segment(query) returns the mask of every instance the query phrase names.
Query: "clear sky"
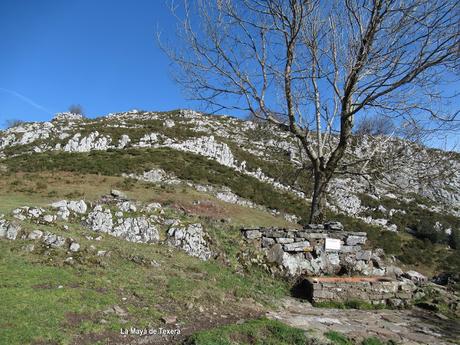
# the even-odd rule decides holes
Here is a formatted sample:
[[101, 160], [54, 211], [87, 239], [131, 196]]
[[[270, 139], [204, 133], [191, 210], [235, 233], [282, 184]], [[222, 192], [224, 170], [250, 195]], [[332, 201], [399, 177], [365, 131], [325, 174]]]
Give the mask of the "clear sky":
[[[71, 104], [82, 104], [86, 116], [93, 117], [133, 109], [154, 110], [168, 110], [180, 108], [190, 108], [199, 109], [199, 104], [187, 101], [185, 95], [171, 77], [171, 69], [169, 61], [158, 45], [156, 35], [159, 31], [165, 40], [173, 41], [175, 37], [176, 22], [170, 11], [171, 0], [0, 0], [0, 130], [8, 120], [41, 121], [49, 120], [58, 112], [66, 111]], [[446, 146], [460, 145], [458, 134], [450, 134]], [[436, 138], [432, 146], [444, 147], [444, 143]], [[460, 84], [450, 85], [457, 91]]]
[[171, 37], [175, 30], [175, 22], [169, 10], [170, 1], [156, 0], [0, 0], [0, 126], [8, 119], [19, 119], [29, 121], [49, 120], [56, 112], [66, 111], [70, 104], [81, 104], [89, 117], [133, 109], [164, 110], [179, 108], [192, 108], [196, 105], [187, 101], [180, 88], [170, 77], [168, 60], [157, 44], [156, 34], [159, 29], [163, 35]]

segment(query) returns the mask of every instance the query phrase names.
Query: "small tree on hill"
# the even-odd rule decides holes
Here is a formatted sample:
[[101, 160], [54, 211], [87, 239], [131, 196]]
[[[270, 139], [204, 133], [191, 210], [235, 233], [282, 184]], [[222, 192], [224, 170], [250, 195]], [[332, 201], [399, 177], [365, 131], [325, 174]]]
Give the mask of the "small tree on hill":
[[82, 106], [78, 104], [74, 104], [70, 106], [69, 105], [68, 111], [73, 114], [82, 115], [82, 116], [84, 115], [84, 111]]
[[19, 126], [24, 123], [24, 121], [17, 119], [9, 119], [8, 121], [7, 119], [5, 123], [6, 127], [7, 128], [11, 128]]
[[361, 121], [357, 123], [355, 133], [358, 135], [370, 135], [374, 136], [379, 135], [392, 135], [395, 131], [395, 127], [391, 119], [386, 118], [382, 117], [375, 116], [373, 117], [364, 117]]

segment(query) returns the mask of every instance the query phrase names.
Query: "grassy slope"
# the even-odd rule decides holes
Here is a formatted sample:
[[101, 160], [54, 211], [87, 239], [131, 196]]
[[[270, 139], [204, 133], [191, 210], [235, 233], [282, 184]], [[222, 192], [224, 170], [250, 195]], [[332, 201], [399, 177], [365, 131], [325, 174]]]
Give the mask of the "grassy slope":
[[[77, 264], [68, 265], [63, 262], [69, 255], [62, 249], [49, 250], [37, 243], [34, 252], [28, 253], [21, 248], [32, 242], [22, 240], [10, 241], [0, 240], [0, 275], [2, 279], [0, 286], [0, 343], [11, 344], [26, 344], [31, 342], [53, 340], [66, 345], [78, 336], [82, 339], [92, 333], [117, 332], [124, 324], [122, 319], [128, 320], [128, 326], [144, 327], [161, 326], [160, 317], [175, 314], [183, 329], [196, 324], [210, 322], [208, 318], [216, 311], [219, 315], [226, 314], [229, 319], [237, 319], [249, 312], [256, 302], [266, 304], [287, 293], [288, 286], [257, 269], [243, 274], [238, 268], [235, 252], [227, 249], [237, 246], [244, 246], [237, 228], [220, 229], [218, 223], [204, 223], [214, 239], [213, 247], [226, 254], [225, 261], [219, 260], [203, 262], [163, 245], [148, 245], [125, 242], [107, 235], [100, 241], [89, 241], [83, 235], [92, 234], [75, 223], [68, 232], [53, 227], [30, 225], [27, 230], [39, 228], [74, 238], [82, 245], [83, 250], [79, 254], [71, 253]], [[126, 317], [119, 317], [113, 314], [103, 314], [105, 310], [117, 304], [129, 313]], [[99, 250], [109, 250], [111, 254], [107, 257], [98, 257], [89, 247], [92, 243]], [[154, 260], [160, 267], [149, 265]], [[103, 318], [107, 324], [99, 323]]]
[[[89, 253], [74, 266], [63, 265], [66, 254], [59, 250], [47, 254], [45, 250], [26, 255], [21, 249], [25, 242], [0, 242], [1, 278], [0, 300], [5, 301], [0, 307], [0, 340], [7, 339], [7, 343], [21, 344], [40, 339], [56, 339], [63, 344], [92, 333], [102, 333], [107, 330], [118, 330], [122, 324], [119, 316], [102, 314], [103, 310], [116, 304], [127, 310], [129, 323], [158, 325], [160, 317], [170, 313], [178, 316], [185, 326], [202, 322], [198, 306], [203, 307], [207, 314], [227, 312], [245, 313], [244, 305], [253, 305], [253, 301], [269, 303], [271, 297], [287, 294], [287, 286], [256, 269], [241, 275], [237, 263], [237, 255], [242, 245], [237, 226], [289, 226], [287, 222], [264, 212], [226, 204], [212, 197], [184, 187], [159, 187], [120, 178], [122, 172], [139, 172], [157, 167], [194, 182], [228, 186], [239, 195], [264, 205], [301, 216], [308, 205], [289, 195], [282, 194], [252, 178], [240, 174], [200, 156], [168, 149], [95, 152], [86, 154], [48, 153], [12, 158], [2, 162], [9, 167], [9, 173], [2, 175], [0, 182], [0, 213], [25, 205], [43, 205], [61, 198], [94, 200], [114, 187], [127, 191], [130, 197], [143, 201], [156, 201], [188, 209], [192, 215], [203, 217], [200, 221], [209, 222], [209, 230], [216, 246], [227, 253], [227, 260], [204, 263], [163, 247], [125, 243], [109, 237], [97, 244], [98, 249], [112, 249], [110, 258], [101, 258]], [[410, 265], [418, 264], [417, 258], [433, 258], [434, 249], [426, 243], [414, 242], [412, 237], [384, 232], [348, 217], [331, 214], [331, 218], [339, 218], [350, 231], [368, 231], [372, 245], [385, 248], [388, 252], [413, 261]], [[424, 272], [432, 272], [449, 259], [444, 258], [439, 262], [421, 263], [417, 268]], [[75, 224], [70, 234], [86, 247], [90, 244], [83, 236], [83, 229]], [[213, 204], [209, 209], [193, 208], [196, 199]], [[267, 326], [260, 324], [256, 328], [262, 328], [261, 341], [265, 340]], [[224, 226], [214, 222], [222, 218], [230, 219], [230, 223]], [[153, 260], [159, 262], [161, 267], [157, 268], [144, 264]], [[280, 175], [281, 180], [288, 181], [291, 175], [289, 171], [288, 176]], [[273, 165], [266, 163], [263, 171], [272, 169]], [[159, 127], [160, 123], [151, 123], [151, 130]], [[243, 327], [243, 342], [249, 332]], [[436, 248], [441, 255], [446, 248]], [[108, 324], [98, 323], [103, 317]], [[249, 157], [238, 151], [242, 159]], [[268, 333], [269, 339], [279, 339]], [[191, 136], [188, 132], [180, 135]]]
[[[291, 195], [278, 192], [273, 188], [251, 177], [238, 173], [213, 161], [198, 155], [176, 151], [171, 149], [132, 150], [114, 150], [106, 152], [76, 153], [48, 153], [28, 155], [11, 158], [4, 161], [12, 172], [46, 172], [61, 171], [72, 172], [74, 176], [81, 174], [96, 174], [109, 176], [95, 178], [95, 181], [114, 181], [121, 173], [141, 172], [155, 167], [159, 167], [183, 179], [199, 183], [205, 183], [228, 186], [236, 193], [259, 204], [304, 217], [308, 208], [306, 203]], [[328, 218], [340, 220], [349, 231], [365, 231], [369, 234], [370, 244], [375, 247], [383, 248], [387, 253], [397, 256], [404, 264], [430, 276], [442, 271], [457, 271], [460, 267], [457, 250], [450, 250], [443, 244], [434, 244], [429, 240], [418, 239], [403, 232], [395, 233], [385, 232], [376, 227], [350, 217], [331, 213]], [[458, 225], [458, 219], [451, 217], [443, 218], [438, 214], [427, 216], [428, 211], [420, 209], [412, 205], [384, 199], [383, 204], [388, 208], [400, 208], [408, 210], [408, 215], [394, 219], [401, 229], [421, 219], [431, 219], [431, 223], [443, 219], [455, 229]], [[252, 225], [281, 225], [270, 218], [266, 219], [263, 213], [252, 212], [255, 218], [249, 217], [241, 209], [239, 220], [252, 219]], [[22, 186], [28, 178], [18, 178], [12, 180], [10, 187], [22, 193], [39, 189], [40, 181], [36, 181], [34, 185]], [[129, 186], [129, 182], [118, 179], [116, 183], [120, 188]], [[173, 200], [180, 202], [188, 198], [179, 192]], [[363, 198], [364, 205], [377, 206], [368, 198]], [[56, 190], [48, 188], [47, 193], [52, 195]], [[22, 201], [23, 196], [17, 195], [18, 203]], [[72, 190], [69, 190], [67, 195], [72, 198]], [[81, 193], [75, 188], [75, 197]], [[81, 178], [79, 183], [86, 183]], [[66, 189], [60, 186], [61, 191]]]

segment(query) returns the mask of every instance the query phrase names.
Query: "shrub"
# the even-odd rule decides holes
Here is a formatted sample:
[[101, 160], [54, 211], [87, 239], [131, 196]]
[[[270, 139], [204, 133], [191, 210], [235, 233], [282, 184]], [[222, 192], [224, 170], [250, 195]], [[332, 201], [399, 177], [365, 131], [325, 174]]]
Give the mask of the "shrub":
[[10, 120], [6, 120], [5, 124], [6, 128], [11, 128], [19, 126], [26, 122], [23, 121], [18, 119], [8, 119]]
[[82, 106], [79, 104], [74, 104], [69, 106], [68, 111], [73, 114], [82, 115], [84, 115], [84, 111]]

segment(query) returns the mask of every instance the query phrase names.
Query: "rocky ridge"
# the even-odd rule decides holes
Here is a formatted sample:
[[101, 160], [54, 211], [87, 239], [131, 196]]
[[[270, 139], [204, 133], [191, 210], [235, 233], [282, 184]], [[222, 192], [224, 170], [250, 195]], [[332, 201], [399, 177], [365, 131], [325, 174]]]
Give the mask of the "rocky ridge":
[[[301, 166], [300, 152], [294, 138], [274, 127], [241, 120], [226, 116], [209, 116], [188, 110], [166, 113], [147, 112], [134, 110], [129, 112], [112, 114], [91, 121], [69, 113], [60, 113], [50, 122], [21, 124], [0, 133], [0, 159], [20, 154], [59, 151], [80, 153], [85, 152], [132, 148], [166, 148], [202, 155], [236, 171], [251, 176], [280, 190], [308, 200], [308, 196], [302, 190], [303, 186], [282, 182], [260, 167], [254, 167], [253, 163], [237, 157], [233, 145], [253, 159], [274, 163], [281, 153], [293, 167]], [[441, 213], [446, 212], [459, 216], [460, 200], [460, 160], [453, 155], [437, 151], [430, 150], [395, 139], [372, 138], [363, 136], [358, 144], [350, 149], [349, 156], [361, 158], [371, 154], [376, 156], [376, 163], [392, 165], [381, 179], [372, 181], [353, 175], [333, 179], [329, 188], [328, 204], [332, 210], [349, 215], [391, 231], [402, 230], [390, 221], [395, 213], [404, 212], [403, 208], [384, 209], [377, 207], [371, 207], [362, 202], [362, 194], [377, 201], [394, 197], [405, 202], [419, 202], [410, 195], [415, 193], [432, 201], [429, 205], [418, 204], [422, 208]], [[435, 177], [446, 165], [452, 172], [450, 178], [421, 179], [419, 171], [428, 172]], [[390, 160], [385, 153], [401, 151], [404, 158], [402, 164]], [[143, 180], [157, 179], [154, 173], [147, 171], [136, 177]], [[434, 155], [439, 159], [429, 167], [429, 158]], [[397, 188], [381, 181], [393, 181]]]

